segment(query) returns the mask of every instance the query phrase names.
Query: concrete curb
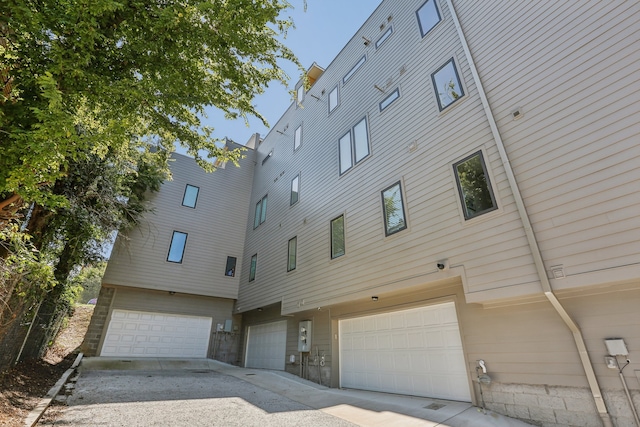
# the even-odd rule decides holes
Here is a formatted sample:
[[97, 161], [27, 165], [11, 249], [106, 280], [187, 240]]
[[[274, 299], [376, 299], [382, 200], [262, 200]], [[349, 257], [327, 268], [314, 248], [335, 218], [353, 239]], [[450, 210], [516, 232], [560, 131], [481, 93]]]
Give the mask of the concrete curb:
[[35, 408], [31, 410], [24, 422], [24, 427], [31, 427], [35, 426], [51, 402], [59, 393], [61, 389], [68, 380], [71, 375], [72, 375], [79, 365], [83, 357], [83, 353], [79, 353], [73, 364], [61, 377], [56, 383], [40, 401]]

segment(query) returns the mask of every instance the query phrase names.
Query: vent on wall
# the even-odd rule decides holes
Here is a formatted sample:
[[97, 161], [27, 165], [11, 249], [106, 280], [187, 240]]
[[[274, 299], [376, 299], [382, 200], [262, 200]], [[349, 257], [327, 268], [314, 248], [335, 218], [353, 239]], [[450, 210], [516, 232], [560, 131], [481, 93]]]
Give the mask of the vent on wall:
[[523, 117], [524, 113], [522, 107], [517, 107], [517, 108], [511, 111], [511, 113], [513, 120], [517, 120]]

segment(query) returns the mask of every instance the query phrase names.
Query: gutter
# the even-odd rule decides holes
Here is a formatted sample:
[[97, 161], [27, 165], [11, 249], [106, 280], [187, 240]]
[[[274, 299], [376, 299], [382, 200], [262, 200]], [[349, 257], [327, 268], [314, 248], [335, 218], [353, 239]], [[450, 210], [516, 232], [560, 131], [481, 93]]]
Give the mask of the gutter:
[[451, 0], [445, 0], [451, 12], [452, 18], [472, 74], [476, 86], [500, 156], [525, 232], [528, 243], [544, 294], [572, 333], [596, 407], [605, 427], [613, 427], [610, 414], [608, 412], [580, 329], [556, 297], [549, 281], [543, 261], [528, 214], [507, 154], [504, 143], [499, 132], [478, 72], [456, 12]]

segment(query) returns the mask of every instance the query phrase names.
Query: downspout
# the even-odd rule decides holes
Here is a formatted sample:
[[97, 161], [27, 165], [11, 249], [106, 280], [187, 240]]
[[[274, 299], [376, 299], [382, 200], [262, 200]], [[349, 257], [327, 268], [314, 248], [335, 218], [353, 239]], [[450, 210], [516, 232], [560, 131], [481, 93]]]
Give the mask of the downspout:
[[557, 298], [551, 287], [531, 223], [506, 152], [505, 147], [493, 115], [462, 28], [451, 0], [446, 0], [449, 9], [474, 80], [502, 162], [517, 208], [540, 281], [544, 294], [565, 323], [573, 335], [592, 395], [599, 414], [605, 427], [613, 427], [611, 418], [608, 412], [579, 327], [573, 320]]

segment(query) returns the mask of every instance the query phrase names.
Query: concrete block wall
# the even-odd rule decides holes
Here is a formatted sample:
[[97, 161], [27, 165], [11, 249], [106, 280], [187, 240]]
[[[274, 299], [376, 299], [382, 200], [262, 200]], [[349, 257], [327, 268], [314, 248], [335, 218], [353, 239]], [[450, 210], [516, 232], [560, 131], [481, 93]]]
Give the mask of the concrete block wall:
[[82, 352], [88, 357], [97, 356], [97, 352], [109, 311], [115, 292], [115, 288], [110, 288], [102, 287], [100, 291], [88, 329], [81, 347]]
[[[497, 383], [493, 382], [489, 385], [482, 385], [482, 389], [486, 408], [495, 412], [499, 413], [544, 427], [602, 427], [602, 422], [595, 406], [593, 398], [588, 388], [564, 387], [541, 385], [530, 385]], [[603, 390], [603, 395], [607, 407], [616, 427], [635, 427], [635, 425], [626, 395], [622, 390]], [[631, 392], [636, 408], [640, 407], [640, 391], [632, 390]]]

